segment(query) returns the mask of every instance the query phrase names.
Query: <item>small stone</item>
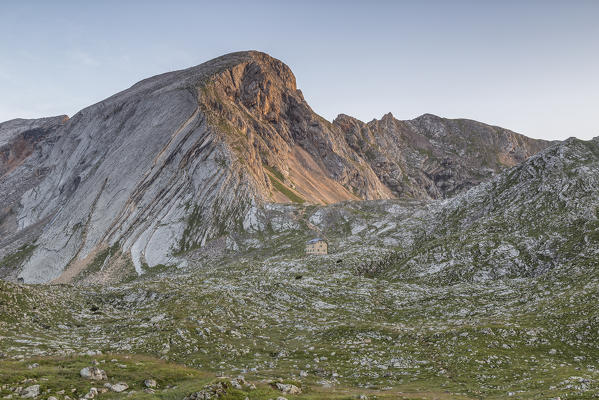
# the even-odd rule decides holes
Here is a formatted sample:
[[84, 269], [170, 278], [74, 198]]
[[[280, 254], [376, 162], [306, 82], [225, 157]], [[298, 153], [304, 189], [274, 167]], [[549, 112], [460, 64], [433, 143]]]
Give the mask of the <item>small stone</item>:
[[86, 399], [93, 399], [98, 393], [97, 389], [94, 387], [92, 387], [88, 393], [83, 397]]
[[153, 379], [147, 379], [144, 381], [144, 385], [148, 388], [155, 388], [157, 386], [157, 382]]
[[118, 382], [120, 383], [115, 384], [110, 387], [111, 390], [118, 393], [122, 392], [128, 389], [129, 387], [126, 383], [122, 382]]

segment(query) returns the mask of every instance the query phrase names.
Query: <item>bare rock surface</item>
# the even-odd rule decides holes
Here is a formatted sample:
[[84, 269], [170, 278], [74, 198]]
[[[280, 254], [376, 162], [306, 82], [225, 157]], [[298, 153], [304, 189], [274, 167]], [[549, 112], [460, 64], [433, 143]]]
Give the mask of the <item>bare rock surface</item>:
[[60, 117], [38, 120], [16, 120], [0, 124], [0, 258], [0, 278], [31, 283], [56, 282], [105, 283], [138, 275], [160, 266], [186, 266], [185, 253], [202, 248], [215, 239], [229, 240], [235, 231], [254, 224], [256, 210], [270, 202], [327, 204], [341, 201], [398, 198], [428, 200], [452, 196], [525, 159], [548, 144], [499, 128], [464, 120], [447, 120], [427, 114], [412, 121], [397, 121], [390, 115], [366, 124], [342, 115], [332, 124], [313, 112], [297, 88], [294, 74], [284, 63], [258, 51], [231, 53], [195, 67], [154, 76], [81, 111], [69, 119]]

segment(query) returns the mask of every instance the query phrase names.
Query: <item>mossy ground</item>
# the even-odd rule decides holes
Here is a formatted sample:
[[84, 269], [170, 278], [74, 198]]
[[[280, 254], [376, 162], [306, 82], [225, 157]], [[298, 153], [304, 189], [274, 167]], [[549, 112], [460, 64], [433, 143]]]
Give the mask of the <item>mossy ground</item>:
[[[334, 256], [308, 258], [301, 267], [281, 257], [262, 262], [230, 262], [182, 276], [154, 276], [147, 280], [111, 287], [20, 286], [1, 284], [0, 353], [4, 353], [0, 369], [20, 371], [10, 383], [45, 369], [23, 370], [24, 366], [45, 359], [52, 368], [67, 362], [70, 377], [92, 359], [74, 355], [89, 350], [120, 354], [92, 358], [105, 359], [131, 357], [127, 371], [111, 367], [106, 372], [135, 385], [149, 376], [188, 391], [197, 390], [216, 375], [243, 376], [251, 380], [281, 379], [299, 381], [306, 390], [302, 398], [353, 398], [360, 393], [375, 393], [380, 398], [394, 398], [392, 392], [420, 398], [504, 398], [511, 392], [524, 399], [567, 398], [592, 398], [597, 391], [599, 352], [597, 305], [599, 298], [599, 279], [582, 282], [575, 277], [552, 281], [509, 280], [483, 285], [460, 284], [443, 287], [411, 284], [355, 276], [336, 264]], [[174, 378], [157, 376], [150, 371], [173, 368]], [[249, 399], [273, 398], [274, 393], [256, 391]], [[62, 360], [51, 355], [68, 352], [74, 356]], [[12, 356], [34, 357], [22, 362], [11, 361]], [[146, 365], [139, 354], [153, 355]], [[195, 381], [186, 387], [187, 372]]]
[[[76, 398], [83, 396], [93, 387], [100, 388], [107, 382], [113, 383], [124, 382], [128, 384], [128, 391], [121, 393], [108, 392], [98, 395], [102, 399], [122, 399], [120, 398], [179, 400], [191, 393], [202, 390], [205, 386], [219, 381], [228, 382], [227, 378], [219, 377], [213, 373], [205, 372], [178, 364], [142, 355], [101, 354], [92, 356], [48, 357], [35, 357], [22, 362], [9, 360], [0, 362], [0, 396], [6, 396], [14, 393], [15, 388], [39, 384], [42, 399], [51, 396], [60, 398], [64, 395]], [[458, 398], [467, 399], [467, 396], [450, 397], [444, 392], [426, 392], [418, 393], [402, 392], [392, 388], [384, 391], [360, 389], [345, 387], [330, 388], [310, 387], [295, 381], [274, 379], [278, 381], [302, 386], [302, 395], [285, 395], [289, 400], [332, 399], [356, 399], [361, 393], [372, 399], [439, 399]], [[226, 400], [263, 400], [275, 398], [281, 395], [268, 380], [254, 380], [250, 374], [246, 380], [255, 385], [255, 389], [246, 387], [240, 390], [229, 387], [226, 396], [220, 398]], [[82, 368], [91, 366], [93, 362], [98, 362], [97, 367], [105, 371], [108, 377], [108, 381], [93, 381], [81, 378], [80, 372]], [[148, 379], [154, 379], [157, 384], [154, 393], [145, 393], [144, 381]]]

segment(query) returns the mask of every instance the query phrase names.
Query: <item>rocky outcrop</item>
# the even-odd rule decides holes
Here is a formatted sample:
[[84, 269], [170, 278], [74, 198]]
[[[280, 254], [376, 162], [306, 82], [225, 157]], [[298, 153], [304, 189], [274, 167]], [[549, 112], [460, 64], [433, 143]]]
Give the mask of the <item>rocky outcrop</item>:
[[4, 256], [18, 254], [19, 249], [32, 243], [37, 237], [41, 228], [41, 223], [33, 224], [25, 229], [18, 229], [17, 215], [21, 206], [20, 201], [25, 192], [34, 188], [45, 178], [49, 171], [46, 161], [50, 150], [59, 137], [61, 128], [68, 118], [64, 116], [53, 117], [30, 120], [18, 119], [0, 123], [0, 278], [17, 279], [11, 262], [3, 262]]
[[333, 123], [343, 131], [348, 145], [361, 157], [368, 162], [379, 179], [395, 196], [422, 199], [434, 199], [450, 197], [490, 178], [502, 170], [520, 163], [549, 145], [548, 141], [532, 139], [505, 129], [488, 125], [475, 121], [463, 119], [451, 120], [428, 114], [423, 115], [413, 120], [403, 121], [397, 120], [389, 113], [380, 120], [376, 120], [366, 123], [345, 115], [338, 116]]
[[515, 164], [547, 144], [511, 132], [471, 121], [452, 121], [430, 116], [402, 122], [389, 115], [367, 124], [343, 115], [330, 123], [313, 112], [296, 86], [295, 77], [285, 64], [263, 53], [251, 51], [228, 54], [195, 67], [152, 77], [81, 111], [67, 121], [64, 117], [43, 120], [12, 122], [1, 125], [0, 160], [0, 187], [7, 189], [2, 194], [0, 256], [8, 256], [9, 263], [0, 261], [0, 276], [32, 282], [69, 282], [91, 264], [98, 271], [111, 271], [116, 262], [126, 269], [130, 259], [137, 274], [155, 265], [185, 263], [177, 256], [241, 229], [257, 206], [265, 202], [335, 203], [344, 200], [400, 198], [432, 199], [449, 196], [484, 180], [506, 166]]
[[15, 119], [0, 124], [0, 177], [3, 177], [23, 163], [33, 152], [39, 143], [47, 139], [62, 125], [68, 120], [67, 115], [29, 120], [23, 119]]
[[307, 201], [318, 203], [330, 203], [344, 200], [397, 198], [433, 199], [449, 197], [488, 179], [499, 171], [517, 164], [549, 145], [547, 141], [532, 139], [505, 129], [469, 120], [450, 120], [426, 114], [411, 121], [399, 121], [389, 113], [379, 121], [374, 120], [366, 124], [352, 117], [341, 115], [331, 124], [313, 112], [295, 85], [295, 77], [286, 65], [262, 53], [253, 52], [234, 55], [241, 58], [238, 64], [216, 75], [202, 89], [201, 107], [212, 123], [228, 133], [227, 138], [241, 160], [247, 164], [266, 197], [276, 201], [289, 201], [295, 198], [286, 196], [288, 189]]

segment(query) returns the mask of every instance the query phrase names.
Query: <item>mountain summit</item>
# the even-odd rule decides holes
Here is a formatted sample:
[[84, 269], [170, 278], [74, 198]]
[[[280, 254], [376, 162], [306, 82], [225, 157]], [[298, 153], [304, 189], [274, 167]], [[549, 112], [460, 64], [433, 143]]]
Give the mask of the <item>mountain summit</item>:
[[228, 54], [192, 68], [154, 76], [83, 110], [69, 119], [62, 117], [39, 120], [15, 120], [0, 124], [0, 258], [8, 256], [12, 263], [0, 266], [0, 276], [10, 279], [22, 278], [26, 282], [68, 282], [104, 254], [98, 269], [114, 275], [131, 261], [139, 274], [150, 266], [180, 262], [177, 256], [251, 224], [252, 208], [268, 202], [290, 202], [324, 204], [342, 201], [397, 198], [428, 200], [453, 196], [528, 158], [550, 143], [470, 120], [449, 120], [427, 114], [410, 121], [399, 121], [390, 114], [366, 124], [344, 114], [329, 123], [310, 108], [297, 88], [294, 75], [284, 63], [264, 53], [249, 51]]

